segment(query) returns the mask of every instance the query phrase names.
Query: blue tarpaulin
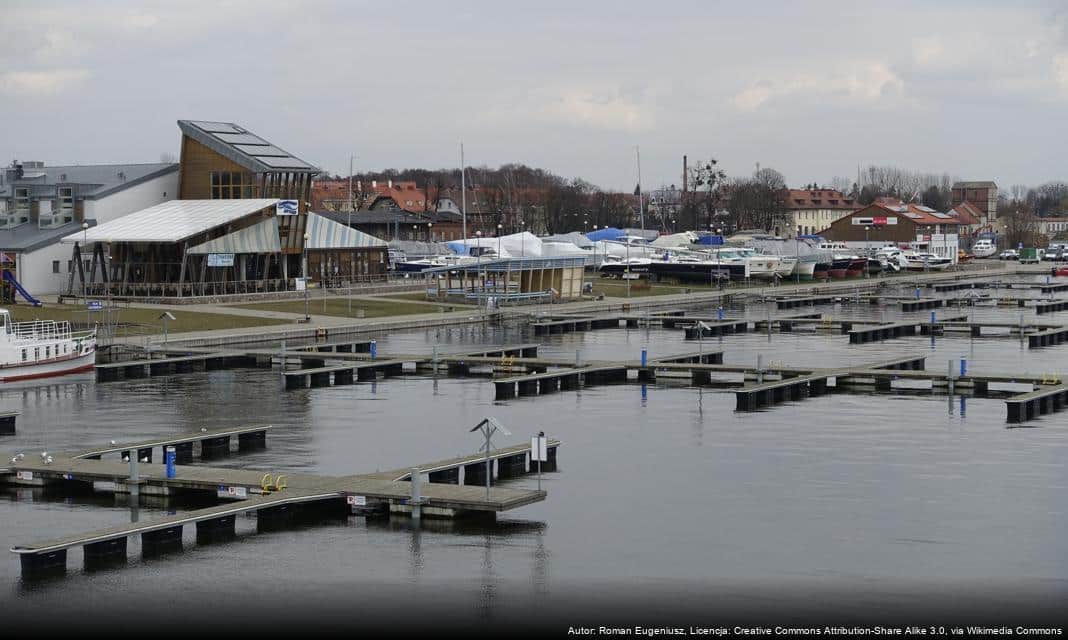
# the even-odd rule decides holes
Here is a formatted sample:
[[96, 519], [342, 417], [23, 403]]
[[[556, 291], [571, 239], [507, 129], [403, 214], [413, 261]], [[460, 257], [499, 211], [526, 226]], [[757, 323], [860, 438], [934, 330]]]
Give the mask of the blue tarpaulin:
[[704, 235], [698, 239], [696, 244], [705, 245], [710, 245], [715, 246], [724, 244], [724, 240], [723, 236], [719, 235]]
[[627, 234], [624, 231], [616, 228], [603, 228], [586, 234], [586, 237], [592, 242], [608, 240], [615, 240]]

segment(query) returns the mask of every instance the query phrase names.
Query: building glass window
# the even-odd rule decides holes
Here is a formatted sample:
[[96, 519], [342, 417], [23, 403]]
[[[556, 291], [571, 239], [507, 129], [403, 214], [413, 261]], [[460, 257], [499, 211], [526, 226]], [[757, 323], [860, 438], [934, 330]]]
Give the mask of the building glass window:
[[21, 352], [21, 358], [24, 363], [28, 358], [28, 354], [27, 349], [22, 349]]
[[52, 269], [53, 273], [57, 274], [60, 273], [60, 262], [59, 260], [56, 260], [52, 261]]
[[211, 199], [232, 199], [251, 198], [253, 191], [253, 175], [239, 172], [211, 172]]
[[15, 202], [15, 209], [17, 213], [23, 213], [28, 214], [30, 210], [29, 188], [14, 188]]
[[74, 205], [73, 188], [69, 187], [62, 187], [58, 190], [60, 202], [60, 208], [62, 213], [73, 213]]

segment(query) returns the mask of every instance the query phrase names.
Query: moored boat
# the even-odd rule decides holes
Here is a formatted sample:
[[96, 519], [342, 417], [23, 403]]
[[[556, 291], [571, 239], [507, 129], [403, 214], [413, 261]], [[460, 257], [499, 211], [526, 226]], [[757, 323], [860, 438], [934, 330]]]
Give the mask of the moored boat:
[[8, 382], [58, 376], [91, 370], [95, 367], [96, 329], [83, 332], [72, 332], [68, 321], [39, 320], [24, 322], [13, 322], [8, 310], [0, 309], [0, 317], [3, 323], [3, 330], [0, 336], [0, 382]]

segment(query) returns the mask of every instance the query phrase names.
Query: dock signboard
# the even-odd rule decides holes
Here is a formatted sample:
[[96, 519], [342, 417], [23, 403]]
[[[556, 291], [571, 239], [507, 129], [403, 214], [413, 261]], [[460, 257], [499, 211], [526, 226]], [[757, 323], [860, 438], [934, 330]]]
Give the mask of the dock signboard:
[[347, 503], [352, 506], [358, 506], [362, 507], [367, 505], [367, 500], [366, 496], [355, 495], [347, 496]]
[[33, 471], [16, 471], [16, 479], [21, 480], [27, 481], [33, 479]]
[[217, 498], [242, 499], [247, 499], [248, 495], [247, 488], [242, 486], [233, 487], [235, 486], [228, 487], [224, 485], [220, 485], [217, 490]]
[[98, 300], [91, 300], [87, 302], [87, 311], [98, 311], [102, 310], [103, 306], [102, 302]]

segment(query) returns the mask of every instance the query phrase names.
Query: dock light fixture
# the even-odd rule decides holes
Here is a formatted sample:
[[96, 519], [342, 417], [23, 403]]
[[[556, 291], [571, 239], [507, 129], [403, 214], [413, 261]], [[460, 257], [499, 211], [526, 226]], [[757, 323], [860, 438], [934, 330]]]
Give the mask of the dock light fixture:
[[168, 322], [176, 319], [174, 315], [168, 311], [165, 311], [157, 318], [163, 321], [164, 345], [166, 347], [168, 340]]
[[506, 436], [513, 435], [498, 421], [492, 417], [486, 417], [474, 427], [469, 430], [469, 432], [481, 431], [485, 438], [484, 448], [485, 450], [485, 475], [486, 499], [489, 499], [490, 490], [492, 475], [492, 462], [490, 457], [492, 445], [491, 439], [494, 434], [499, 432]]
[[699, 360], [703, 360], [703, 348], [702, 341], [704, 331], [711, 328], [709, 325], [702, 321], [698, 321], [696, 324], [698, 342], [699, 346]]

